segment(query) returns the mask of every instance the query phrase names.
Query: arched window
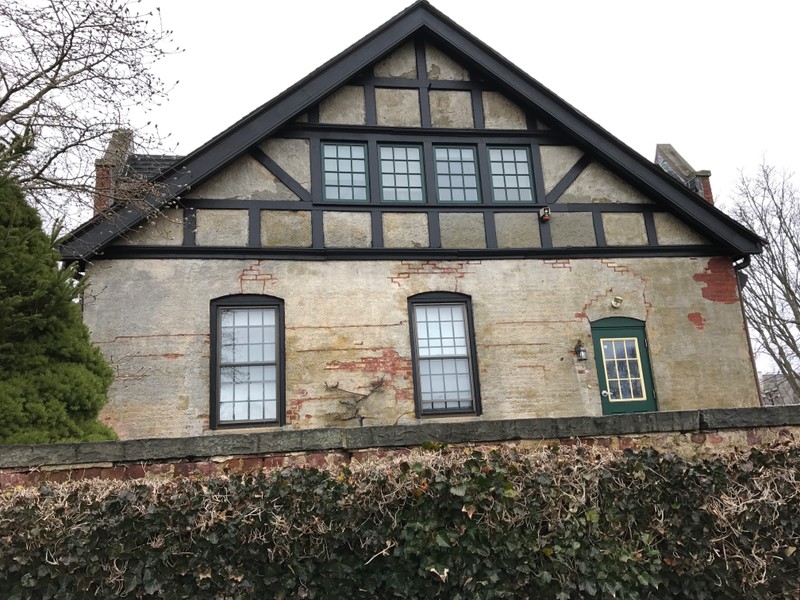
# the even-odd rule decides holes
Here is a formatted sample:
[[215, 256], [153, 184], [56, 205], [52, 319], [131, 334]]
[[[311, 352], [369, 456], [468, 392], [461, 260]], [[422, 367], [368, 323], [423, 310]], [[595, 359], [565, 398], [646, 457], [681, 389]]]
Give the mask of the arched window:
[[233, 295], [212, 300], [210, 305], [211, 327], [211, 399], [210, 424], [212, 429], [229, 426], [280, 425], [285, 424], [285, 394], [284, 305], [282, 299], [260, 295]]
[[592, 335], [600, 389], [603, 414], [614, 414], [634, 412], [649, 412], [657, 409], [644, 322], [633, 318], [612, 317], [598, 320], [591, 324]]
[[409, 297], [409, 308], [415, 390], [416, 416], [458, 413], [480, 414], [481, 410], [476, 356], [470, 297], [462, 294], [439, 292], [430, 292]]

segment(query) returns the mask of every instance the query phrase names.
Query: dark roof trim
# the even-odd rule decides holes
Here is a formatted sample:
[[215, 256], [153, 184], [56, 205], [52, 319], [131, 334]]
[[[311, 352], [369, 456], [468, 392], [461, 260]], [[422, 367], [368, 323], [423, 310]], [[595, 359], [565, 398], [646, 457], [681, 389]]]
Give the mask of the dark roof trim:
[[382, 248], [326, 248], [322, 249], [203, 246], [184, 247], [180, 246], [138, 246], [116, 245], [107, 247], [102, 253], [103, 258], [125, 259], [168, 259], [187, 258], [247, 260], [251, 259], [270, 260], [434, 260], [553, 259], [683, 257], [725, 256], [725, 249], [711, 245], [652, 246], [641, 246], [534, 248], [519, 248], [444, 249], [438, 248], [408, 249]]
[[417, 2], [290, 88], [196, 150], [154, 180], [163, 186], [163, 194], [148, 197], [136, 205], [121, 206], [109, 215], [98, 216], [71, 233], [61, 244], [62, 257], [67, 261], [89, 259], [124, 232], [137, 225], [156, 209], [212, 176], [252, 147], [304, 112], [375, 61], [415, 35], [424, 33], [453, 53], [499, 82], [514, 96], [536, 107], [544, 120], [566, 132], [584, 151], [638, 188], [672, 206], [676, 214], [714, 241], [729, 248], [731, 255], [741, 256], [762, 251], [760, 238], [704, 201], [519, 69], [425, 1]]

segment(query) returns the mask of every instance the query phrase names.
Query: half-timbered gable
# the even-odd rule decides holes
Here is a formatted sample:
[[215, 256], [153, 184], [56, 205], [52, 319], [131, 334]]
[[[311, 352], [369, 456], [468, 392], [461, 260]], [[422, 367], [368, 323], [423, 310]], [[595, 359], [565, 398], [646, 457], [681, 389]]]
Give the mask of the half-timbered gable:
[[[118, 373], [105, 418], [125, 437], [196, 435], [232, 427], [410, 424], [427, 418], [478, 419], [581, 415], [757, 404], [757, 388], [743, 324], [736, 270], [760, 247], [761, 240], [714, 208], [692, 189], [635, 153], [426, 3], [420, 1], [285, 92], [153, 178], [153, 192], [138, 202], [117, 204], [74, 232], [61, 247], [65, 260], [81, 262], [92, 277], [85, 301], [86, 322]], [[142, 157], [127, 158], [133, 171]]]

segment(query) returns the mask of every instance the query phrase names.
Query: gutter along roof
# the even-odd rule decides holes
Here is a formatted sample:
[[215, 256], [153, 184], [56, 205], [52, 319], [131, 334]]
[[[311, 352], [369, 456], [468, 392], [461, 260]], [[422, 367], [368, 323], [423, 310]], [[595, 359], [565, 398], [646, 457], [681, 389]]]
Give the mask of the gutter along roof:
[[163, 194], [146, 196], [141, 203], [116, 205], [109, 213], [98, 215], [75, 230], [64, 239], [60, 248], [64, 261], [89, 260], [125, 232], [135, 227], [162, 207], [214, 175], [357, 75], [363, 70], [411, 38], [422, 35], [495, 83], [504, 92], [532, 112], [542, 121], [565, 136], [576, 146], [713, 241], [726, 247], [734, 258], [760, 252], [763, 240], [674, 179], [501, 56], [425, 1], [415, 3], [291, 87], [222, 132], [151, 180], [165, 190]]

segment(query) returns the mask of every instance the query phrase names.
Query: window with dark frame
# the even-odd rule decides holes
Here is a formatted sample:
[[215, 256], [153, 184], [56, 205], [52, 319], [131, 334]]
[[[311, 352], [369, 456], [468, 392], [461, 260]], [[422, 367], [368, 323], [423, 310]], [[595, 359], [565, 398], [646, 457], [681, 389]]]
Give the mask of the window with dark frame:
[[323, 158], [322, 165], [323, 170], [324, 196], [325, 201], [344, 202], [367, 202], [369, 197], [368, 190], [367, 167], [366, 144], [340, 143], [322, 143]]
[[496, 202], [532, 202], [534, 198], [531, 163], [528, 148], [519, 146], [506, 146], [502, 147], [489, 147], [488, 151], [493, 199]]
[[379, 145], [381, 196], [383, 202], [424, 202], [425, 198], [423, 182], [423, 170], [422, 147], [413, 145]]
[[477, 203], [481, 201], [477, 168], [477, 155], [476, 148], [472, 146], [435, 146], [434, 151], [434, 157], [437, 193], [437, 198], [440, 203], [461, 202]]
[[284, 398], [283, 303], [280, 299], [267, 296], [238, 295], [212, 300], [211, 306], [212, 328], [212, 396], [211, 427], [234, 425], [272, 424], [284, 424]]
[[409, 303], [415, 377], [415, 393], [418, 415], [428, 415], [442, 413], [469, 413], [480, 414], [479, 393], [470, 300], [466, 295], [447, 293], [427, 293], [411, 297]]
[[[425, 155], [422, 144], [384, 143], [373, 139], [367, 142], [322, 142], [322, 201], [334, 203], [356, 203], [379, 202], [389, 204], [437, 203], [442, 204], [480, 204], [484, 202], [501, 204], [536, 203], [530, 147], [523, 145], [497, 145], [484, 147], [477, 145], [432, 144], [432, 155]], [[426, 187], [426, 169], [432, 170], [433, 176], [429, 173]], [[376, 164], [370, 164], [370, 156]], [[481, 171], [486, 181], [481, 180]]]

